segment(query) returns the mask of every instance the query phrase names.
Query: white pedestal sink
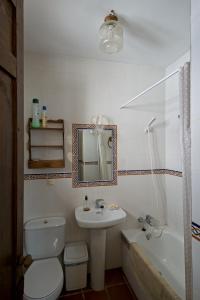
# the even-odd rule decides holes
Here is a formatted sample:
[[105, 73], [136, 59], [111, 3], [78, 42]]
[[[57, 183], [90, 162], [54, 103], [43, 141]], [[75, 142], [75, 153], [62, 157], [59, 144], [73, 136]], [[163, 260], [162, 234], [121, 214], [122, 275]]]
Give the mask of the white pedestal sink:
[[90, 255], [91, 277], [91, 285], [94, 290], [99, 291], [104, 289], [104, 281], [105, 259], [106, 237], [106, 229], [113, 226], [117, 225], [124, 221], [126, 217], [126, 214], [124, 210], [120, 208], [116, 209], [111, 209], [107, 208], [101, 209], [91, 208], [90, 211], [83, 211], [83, 207], [82, 206], [75, 208], [75, 217], [77, 222], [80, 227], [90, 229]]

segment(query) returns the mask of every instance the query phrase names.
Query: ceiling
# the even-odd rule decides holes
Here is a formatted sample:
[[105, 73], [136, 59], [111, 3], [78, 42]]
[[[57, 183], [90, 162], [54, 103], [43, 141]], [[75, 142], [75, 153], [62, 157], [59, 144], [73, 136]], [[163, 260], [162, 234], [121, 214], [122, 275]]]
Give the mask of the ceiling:
[[[25, 12], [25, 50], [47, 54], [62, 54], [76, 57], [91, 58], [101, 60], [108, 60], [120, 62], [167, 66], [187, 51], [190, 47], [190, 0], [24, 0]], [[103, 21], [104, 17], [112, 8], [116, 11], [124, 28], [124, 46], [121, 52], [116, 54], [102, 54], [98, 47], [98, 30]]]

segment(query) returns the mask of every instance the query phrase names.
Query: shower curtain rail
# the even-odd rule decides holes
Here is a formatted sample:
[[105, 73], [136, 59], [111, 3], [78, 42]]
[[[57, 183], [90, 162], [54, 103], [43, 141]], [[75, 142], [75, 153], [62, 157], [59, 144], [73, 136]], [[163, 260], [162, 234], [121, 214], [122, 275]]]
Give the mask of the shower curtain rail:
[[136, 96], [125, 104], [120, 107], [120, 109], [124, 109], [125, 108], [132, 102], [148, 92], [149, 91], [160, 84], [165, 81], [169, 78], [177, 73], [179, 73], [179, 69], [178, 69], [174, 71], [160, 80], [155, 83], [154, 84], [143, 91]]

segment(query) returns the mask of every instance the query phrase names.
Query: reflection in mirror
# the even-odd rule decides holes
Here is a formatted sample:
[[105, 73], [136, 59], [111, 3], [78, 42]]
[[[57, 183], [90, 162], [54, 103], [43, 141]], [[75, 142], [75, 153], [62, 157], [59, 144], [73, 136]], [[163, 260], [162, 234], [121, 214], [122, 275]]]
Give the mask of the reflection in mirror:
[[73, 181], [73, 185], [74, 187], [98, 185], [111, 185], [117, 183], [116, 176], [116, 138], [117, 134], [115, 125], [96, 126], [92, 124], [88, 125], [77, 124], [73, 124]]
[[79, 147], [78, 158], [79, 165], [78, 176], [79, 181], [87, 181], [108, 180], [112, 180], [113, 175], [112, 172], [113, 157], [112, 156], [112, 143], [108, 141], [112, 140], [112, 130], [110, 129], [106, 130], [104, 129], [100, 131], [95, 129], [78, 129], [78, 143]]

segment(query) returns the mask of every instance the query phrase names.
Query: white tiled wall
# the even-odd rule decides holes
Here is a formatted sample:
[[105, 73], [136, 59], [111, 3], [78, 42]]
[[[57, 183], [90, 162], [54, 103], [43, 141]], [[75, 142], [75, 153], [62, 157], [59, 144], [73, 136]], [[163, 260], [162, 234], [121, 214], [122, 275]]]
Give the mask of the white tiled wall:
[[[71, 172], [71, 123], [90, 123], [91, 117], [101, 114], [109, 118], [112, 123], [118, 125], [118, 169], [150, 169], [150, 164], [147, 146], [147, 137], [144, 133], [144, 128], [151, 118], [156, 115], [155, 132], [159, 156], [158, 168], [164, 168], [164, 147], [165, 143], [164, 128], [164, 91], [163, 86], [154, 90], [148, 95], [142, 98], [127, 109], [120, 110], [119, 107], [139, 92], [150, 85], [163, 76], [165, 70], [148, 66], [135, 65], [80, 59], [76, 60], [66, 57], [48, 57], [27, 53], [25, 61], [25, 124], [31, 113], [31, 101], [33, 97], [38, 97], [43, 105], [47, 105], [48, 116], [52, 118], [64, 118], [66, 130], [65, 138], [66, 144], [66, 167], [64, 171]], [[33, 217], [53, 215], [64, 215], [67, 220], [67, 226], [66, 240], [88, 239], [87, 231], [79, 229], [74, 219], [74, 208], [82, 203], [86, 193], [91, 201], [97, 198], [104, 198], [106, 202], [116, 202], [134, 216], [127, 221], [135, 224], [135, 217], [149, 213], [157, 217], [161, 216], [156, 204], [151, 175], [146, 176], [124, 176], [118, 177], [118, 186], [73, 189], [71, 179], [60, 179], [54, 180], [55, 185], [48, 185], [46, 180], [25, 181], [25, 220]], [[119, 227], [108, 230], [107, 259], [107, 267], [115, 267], [121, 264], [120, 258]], [[25, 135], [25, 173], [32, 173], [35, 171], [27, 169], [28, 154], [26, 145], [28, 136]], [[36, 173], [41, 172], [46, 172], [46, 170], [37, 170]], [[119, 251], [113, 250], [119, 248]]]
[[[199, 81], [200, 75], [200, 2], [196, 0], [192, 0], [192, 6], [191, 29], [191, 93], [191, 122], [192, 154], [192, 220], [196, 223], [200, 224], [200, 203], [199, 199], [200, 191], [200, 140], [199, 136], [200, 128], [200, 104], [199, 100], [200, 90], [200, 85]], [[198, 300], [200, 293], [200, 288], [199, 284], [200, 280], [200, 261], [199, 257], [200, 249], [200, 242], [193, 239], [193, 246], [192, 244], [193, 252], [193, 299]]]
[[[189, 58], [188, 54], [170, 66], [166, 70], [148, 66], [135, 65], [80, 59], [75, 60], [67, 57], [57, 56], [49, 57], [28, 53], [25, 60], [25, 124], [31, 113], [31, 98], [38, 97], [43, 105], [47, 105], [49, 118], [61, 118], [65, 119], [66, 166], [65, 170], [53, 170], [58, 172], [62, 171], [71, 172], [71, 123], [90, 123], [91, 117], [100, 114], [105, 115], [114, 124], [118, 124], [118, 170], [132, 169], [137, 170], [150, 169], [150, 161], [148, 147], [148, 136], [143, 132], [147, 124], [152, 117], [156, 117], [153, 134], [154, 138], [154, 167], [181, 170], [179, 138], [178, 101], [178, 79], [174, 78], [168, 83], [153, 90], [147, 95], [137, 100], [128, 109], [120, 110], [119, 107], [139, 92], [164, 76], [164, 72], [168, 73]], [[47, 180], [39, 180], [25, 181], [25, 220], [38, 216], [63, 215], [67, 218], [66, 241], [88, 239], [88, 231], [78, 228], [74, 219], [74, 208], [82, 203], [86, 193], [91, 201], [97, 198], [104, 198], [106, 202], [115, 202], [127, 210], [132, 217], [128, 218], [128, 224], [122, 226], [136, 226], [136, 217], [149, 213], [158, 218], [162, 218], [162, 203], [154, 198], [162, 196], [165, 202], [166, 212], [168, 224], [177, 232], [182, 233], [182, 178], [166, 175], [157, 175], [156, 182], [159, 186], [155, 193], [152, 177], [149, 175], [143, 176], [124, 176], [118, 177], [118, 186], [73, 189], [71, 179], [61, 179], [53, 180], [55, 185], [48, 185]], [[107, 267], [115, 267], [120, 265], [119, 227], [108, 230], [107, 259]], [[34, 170], [27, 169], [28, 152], [26, 146], [28, 136], [25, 135], [25, 173], [34, 173]], [[37, 170], [36, 173], [46, 173], [48, 170]], [[118, 247], [119, 251], [112, 251]]]
[[[164, 136], [163, 131], [164, 101], [164, 92], [163, 87], [155, 89], [150, 93], [142, 98], [127, 109], [119, 110], [120, 106], [130, 99], [139, 92], [163, 76], [163, 69], [146, 66], [107, 62], [82, 59], [74, 59], [66, 57], [44, 56], [27, 54], [25, 61], [25, 121], [31, 114], [31, 102], [33, 97], [38, 97], [43, 105], [47, 104], [48, 116], [52, 118], [62, 118], [65, 120], [66, 134], [66, 148], [67, 160], [66, 170], [71, 172], [71, 162], [69, 158], [71, 149], [71, 127], [72, 123], [90, 123], [92, 117], [100, 114], [104, 115], [113, 123], [118, 125], [119, 147], [118, 158], [118, 169], [144, 169], [148, 167], [149, 162], [146, 154], [147, 138], [144, 132], [144, 128], [148, 122], [153, 116], [157, 115], [157, 130], [159, 151], [161, 158], [160, 168], [164, 167]], [[25, 164], [25, 173], [32, 171], [27, 169], [27, 158], [28, 152], [25, 144], [25, 151], [26, 155]]]

